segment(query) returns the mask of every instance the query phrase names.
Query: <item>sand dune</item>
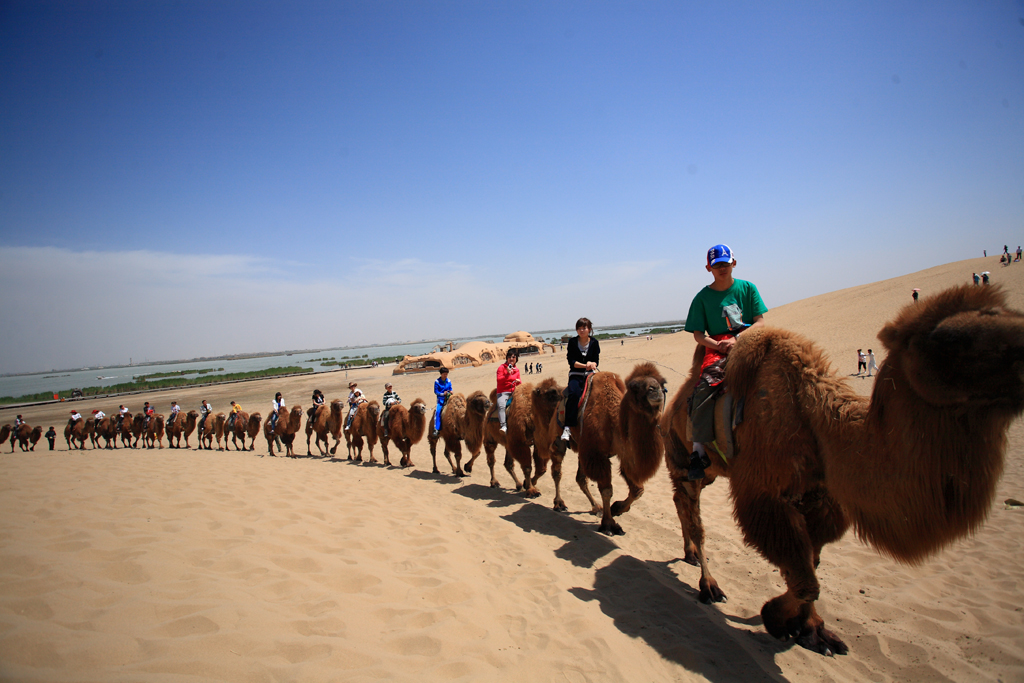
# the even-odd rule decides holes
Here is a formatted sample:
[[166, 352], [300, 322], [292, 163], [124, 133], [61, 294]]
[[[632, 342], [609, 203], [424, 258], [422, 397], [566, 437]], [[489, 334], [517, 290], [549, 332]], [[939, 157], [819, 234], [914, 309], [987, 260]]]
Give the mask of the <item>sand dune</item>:
[[[1024, 510], [1003, 506], [1005, 498], [1024, 499], [1024, 423], [1012, 427], [1007, 465], [989, 521], [979, 533], [919, 567], [902, 567], [860, 543], [852, 534], [825, 549], [819, 573], [823, 588], [819, 609], [852, 650], [844, 657], [824, 658], [767, 636], [760, 622], [759, 607], [784, 586], [775, 569], [742, 544], [723, 481], [704, 492], [709, 561], [730, 602], [708, 607], [697, 602], [698, 569], [682, 562], [681, 538], [665, 472], [656, 475], [643, 498], [620, 520], [628, 535], [611, 539], [598, 534], [583, 495], [572, 481], [576, 458], [567, 457], [564, 495], [570, 514], [553, 513], [551, 476], [540, 479], [541, 498], [530, 501], [510, 490], [508, 473], [498, 470], [504, 489], [491, 490], [482, 462], [467, 479], [432, 474], [426, 442], [413, 449], [414, 470], [358, 465], [340, 460], [262, 458], [250, 453], [176, 450], [48, 452], [44, 441], [34, 453], [0, 456], [0, 679], [23, 681], [280, 681], [284, 680], [733, 681], [825, 680], [846, 681], [1024, 681]], [[800, 331], [826, 347], [841, 375], [856, 372], [856, 348], [877, 348], [876, 332], [920, 287], [926, 295], [985, 269], [1009, 291], [1013, 305], [1024, 310], [1024, 264], [1002, 268], [991, 258], [965, 261], [789, 304], [769, 311], [768, 322]], [[305, 406], [315, 386], [332, 398], [345, 394], [345, 373], [321, 376], [133, 396], [129, 408], [150, 400], [163, 409], [174, 399], [188, 409], [205, 397], [221, 411], [232, 398], [265, 415], [274, 391]], [[656, 361], [675, 391], [688, 369], [693, 337], [682, 334], [603, 345], [602, 369], [625, 373], [638, 360]], [[456, 391], [492, 388], [495, 365], [454, 371]], [[430, 400], [433, 375], [392, 378], [407, 405], [417, 396]], [[391, 368], [349, 372], [372, 397], [379, 397]], [[64, 406], [21, 410], [30, 423], [64, 427]], [[561, 355], [535, 357], [546, 365], [544, 376], [566, 377]], [[851, 384], [866, 395], [873, 380], [852, 377]], [[119, 401], [78, 405], [115, 412]]]

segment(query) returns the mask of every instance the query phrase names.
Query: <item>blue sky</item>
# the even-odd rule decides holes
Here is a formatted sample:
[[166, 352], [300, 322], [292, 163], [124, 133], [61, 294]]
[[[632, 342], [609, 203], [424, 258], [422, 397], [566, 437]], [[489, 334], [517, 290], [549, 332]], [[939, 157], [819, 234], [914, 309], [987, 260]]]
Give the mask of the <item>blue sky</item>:
[[[716, 241], [731, 244], [740, 262], [735, 275], [755, 281], [770, 306], [1024, 243], [1024, 1], [1007, 2], [857, 3], [138, 2], [6, 3], [0, 5], [0, 266], [5, 290], [0, 315], [26, 322], [0, 330], [0, 372], [289, 348], [309, 348], [568, 326], [582, 314], [599, 324], [680, 318], [707, 276], [702, 255]], [[116, 300], [120, 320], [81, 314], [82, 306]]]

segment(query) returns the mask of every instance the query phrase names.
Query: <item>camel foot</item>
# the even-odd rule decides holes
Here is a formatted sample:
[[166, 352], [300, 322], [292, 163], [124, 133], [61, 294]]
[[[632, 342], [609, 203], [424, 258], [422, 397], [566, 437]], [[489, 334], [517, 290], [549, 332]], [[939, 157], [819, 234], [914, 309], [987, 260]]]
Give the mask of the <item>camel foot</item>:
[[797, 644], [806, 649], [827, 656], [848, 654], [848, 647], [836, 634], [825, 628], [823, 619], [813, 610], [813, 603], [799, 601], [790, 594], [786, 593], [771, 600], [762, 607], [761, 614], [764, 625], [769, 634], [781, 640], [786, 640], [790, 637], [794, 637]]
[[465, 471], [468, 475], [472, 473], [472, 469], [473, 467], [472, 462], [468, 462], [465, 467]]
[[727, 603], [727, 598], [714, 579], [702, 579], [699, 584], [700, 592], [699, 599], [702, 604], [722, 603]]
[[625, 501], [617, 501], [613, 502], [610, 509], [613, 516], [619, 516], [624, 513], [629, 511], [631, 506]]
[[525, 488], [524, 494], [526, 498], [536, 498], [540, 496], [540, 491], [534, 488]]
[[523, 490], [523, 484], [519, 483], [516, 483], [515, 490], [518, 492], [522, 490]]
[[467, 475], [461, 468], [453, 472], [453, 475], [459, 477], [466, 477]]
[[700, 562], [695, 552], [688, 549], [685, 553], [682, 561], [693, 566], [700, 567]]
[[492, 479], [490, 483], [490, 488], [496, 489], [500, 489], [501, 487], [500, 483], [496, 480]]
[[432, 471], [433, 474], [440, 474], [440, 472], [438, 468], [434, 467]]
[[568, 508], [562, 500], [555, 500], [553, 506], [553, 510], [557, 512], [568, 512]]
[[598, 531], [608, 536], [619, 535], [625, 535], [625, 532], [619, 524], [611, 519], [602, 522]]

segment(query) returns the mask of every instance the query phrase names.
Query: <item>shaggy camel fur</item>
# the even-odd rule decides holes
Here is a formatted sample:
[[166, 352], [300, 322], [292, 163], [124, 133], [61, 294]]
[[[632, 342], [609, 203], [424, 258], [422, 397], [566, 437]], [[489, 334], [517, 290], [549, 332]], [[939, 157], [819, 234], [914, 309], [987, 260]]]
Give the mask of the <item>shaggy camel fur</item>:
[[131, 430], [134, 441], [132, 445], [133, 448], [137, 448], [145, 427], [145, 418], [144, 414], [140, 413], [135, 415], [131, 423]]
[[33, 428], [26, 424], [22, 424], [16, 431], [12, 432], [11, 436], [12, 454], [14, 451], [14, 443], [17, 442], [23, 452], [34, 451], [34, 447], [41, 437], [43, 431], [41, 425]]
[[0, 429], [0, 444], [6, 441], [10, 438], [12, 439], [12, 451], [13, 453], [13, 448], [12, 425], [3, 425]]
[[95, 428], [95, 421], [92, 417], [85, 419], [80, 418], [76, 420], [70, 419], [64, 431], [69, 450], [73, 449], [73, 442], [78, 442], [77, 448], [84, 451], [84, 444], [89, 440]]
[[[742, 334], [730, 353], [726, 374], [727, 389], [744, 402], [743, 422], [735, 428], [736, 455], [728, 472], [736, 518], [748, 543], [779, 568], [788, 591], [764, 604], [761, 613], [766, 630], [778, 639], [794, 636], [801, 646], [825, 654], [847, 652], [847, 646], [825, 626], [814, 605], [821, 590], [815, 572], [823, 545], [840, 539], [851, 524], [861, 539], [896, 561], [915, 564], [978, 528], [987, 515], [1003, 468], [1007, 428], [1024, 408], [1024, 314], [1008, 309], [1001, 289], [968, 285], [950, 289], [908, 306], [877, 335], [889, 353], [877, 375], [870, 401], [856, 394], [832, 369], [820, 350], [802, 336], [767, 327]], [[697, 551], [703, 555], [702, 536], [691, 535]], [[688, 522], [692, 532], [700, 523], [698, 513]]]
[[[229, 435], [236, 450], [249, 451], [255, 451], [255, 437], [259, 434], [262, 420], [261, 414], [257, 412], [250, 415], [244, 411], [239, 411], [232, 426], [226, 420], [224, 437], [225, 451], [227, 449]], [[248, 450], [245, 445], [247, 435], [251, 441]], [[238, 444], [239, 439], [241, 440], [241, 448]]]
[[274, 456], [274, 443], [276, 439], [280, 439], [284, 446], [285, 455], [289, 457], [296, 457], [293, 450], [293, 446], [295, 435], [302, 427], [301, 423], [303, 412], [301, 406], [296, 405], [289, 409], [283, 406], [278, 412], [278, 418], [273, 428], [269, 419], [263, 424], [263, 434], [268, 443], [269, 455]]
[[116, 418], [106, 416], [97, 423], [95, 423], [94, 432], [90, 436], [93, 448], [100, 448], [100, 439], [104, 439], [106, 443], [104, 447], [108, 449], [116, 448], [117, 444], [117, 433]]
[[[462, 441], [466, 441], [466, 447], [472, 458], [479, 453], [483, 440], [483, 422], [491, 403], [481, 391], [474, 391], [467, 400], [462, 394], [452, 394], [442, 412], [442, 424], [440, 434], [432, 429], [435, 422], [433, 413], [429, 421], [428, 440], [433, 461], [433, 473], [439, 474], [436, 462], [436, 447], [439, 439], [444, 438], [444, 454], [455, 476], [466, 477], [461, 465], [462, 449]], [[451, 454], [456, 457], [453, 465]]]
[[[378, 462], [372, 453], [377, 441], [377, 425], [380, 415], [380, 404], [374, 400], [369, 402], [359, 404], [349, 429], [344, 432], [348, 449], [348, 460], [362, 461], [362, 454], [363, 440], [365, 437], [369, 452], [369, 462], [374, 463]], [[352, 458], [354, 452], [356, 457]]]
[[416, 398], [408, 410], [401, 404], [393, 404], [388, 414], [388, 435], [384, 436], [384, 425], [378, 422], [378, 437], [381, 443], [385, 465], [391, 465], [389, 458], [388, 441], [393, 442], [402, 456], [399, 463], [401, 467], [409, 467], [413, 466], [411, 459], [411, 449], [413, 445], [419, 443], [422, 439], [426, 429], [426, 405], [422, 399]]
[[162, 443], [165, 432], [165, 417], [161, 413], [152, 415], [143, 435], [143, 443], [146, 448], [152, 448], [157, 444], [161, 450], [164, 447]]
[[204, 423], [199, 425], [198, 440], [198, 450], [208, 449], [213, 450], [213, 441], [216, 437], [217, 445], [217, 450], [223, 450], [221, 444], [221, 440], [224, 436], [224, 432], [226, 423], [226, 415], [222, 412], [208, 415]]
[[[322, 458], [329, 454], [334, 455], [340, 442], [342, 430], [344, 426], [344, 402], [340, 399], [334, 399], [329, 406], [325, 405], [314, 406], [310, 410], [306, 425], [307, 447], [307, 456], [312, 456], [310, 441], [312, 436], [316, 434], [316, 444]], [[331, 448], [329, 439], [333, 436], [335, 443]]]
[[132, 447], [133, 433], [132, 434], [133, 420], [132, 414], [129, 412], [124, 415], [118, 430], [122, 444], [125, 448]]
[[[623, 528], [612, 518], [628, 511], [634, 501], [644, 493], [643, 484], [655, 474], [662, 460], [664, 447], [659, 422], [665, 401], [665, 380], [653, 363], [637, 364], [624, 383], [615, 373], [599, 372], [594, 376], [585, 410], [578, 425], [571, 430], [574, 440], [578, 444], [579, 466], [576, 481], [593, 506], [593, 511], [602, 515], [599, 531], [608, 534], [624, 534]], [[620, 473], [628, 485], [628, 498], [612, 503], [611, 455], [618, 455]], [[597, 483], [603, 504], [598, 506], [591, 494], [587, 482], [588, 477]]]
[[[505, 447], [506, 455], [503, 465], [513, 478], [517, 491], [524, 490], [527, 497], [538, 497], [540, 493], [536, 486], [537, 481], [547, 471], [548, 463], [552, 461], [552, 471], [556, 481], [555, 509], [564, 509], [560, 494], [561, 455], [554, 457], [551, 448], [554, 435], [550, 427], [561, 391], [554, 379], [549, 379], [536, 388], [531, 384], [522, 384], [516, 387], [506, 415], [507, 432], [501, 432], [497, 415], [496, 390], [492, 391], [490, 398], [492, 404], [484, 423], [484, 448], [491, 477], [490, 486], [494, 488], [501, 487], [494, 473], [496, 448], [499, 444]], [[522, 483], [515, 473], [515, 463], [519, 464], [523, 472]], [[467, 473], [472, 471], [475, 455], [465, 466]]]
[[184, 438], [186, 448], [190, 448], [188, 441], [189, 437], [196, 427], [198, 418], [198, 412], [194, 410], [189, 410], [186, 414], [181, 415], [172, 423], [165, 425], [165, 432], [167, 436], [169, 448], [180, 448], [182, 438]]

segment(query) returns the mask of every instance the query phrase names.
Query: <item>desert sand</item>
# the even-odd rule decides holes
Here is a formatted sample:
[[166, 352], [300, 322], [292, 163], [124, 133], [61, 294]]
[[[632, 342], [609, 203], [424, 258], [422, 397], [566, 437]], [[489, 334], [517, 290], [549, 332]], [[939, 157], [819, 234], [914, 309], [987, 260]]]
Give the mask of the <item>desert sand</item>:
[[[507, 473], [499, 469], [502, 490], [490, 489], [483, 458], [467, 479], [454, 478], [443, 458], [434, 476], [426, 439], [413, 449], [413, 470], [356, 464], [340, 459], [260, 457], [267, 445], [260, 435], [255, 453], [184, 450], [67, 450], [61, 435], [54, 453], [42, 441], [33, 453], [0, 454], [0, 679], [23, 681], [573, 681], [1024, 681], [1024, 509], [1004, 506], [1006, 498], [1024, 499], [1024, 425], [1018, 420], [1011, 429], [1006, 466], [988, 522], [973, 538], [953, 545], [918, 567], [901, 566], [848, 535], [822, 552], [820, 612], [850, 647], [850, 654], [830, 659], [769, 637], [761, 625], [760, 605], [784, 589], [777, 571], [744, 544], [734, 521], [725, 480], [704, 491], [707, 555], [729, 602], [708, 607], [697, 602], [698, 568], [682, 562], [682, 541], [664, 468], [652, 479], [643, 498], [621, 520], [626, 536], [604, 537], [574, 481], [575, 455], [567, 456], [564, 492], [569, 514], [552, 512], [553, 485], [548, 474], [538, 482], [542, 497], [530, 501], [514, 491]], [[880, 364], [885, 357], [875, 336], [918, 286], [924, 296], [986, 270], [1010, 293], [1011, 305], [1024, 311], [1024, 263], [1004, 268], [993, 258], [967, 260], [770, 309], [766, 322], [803, 333], [826, 349], [840, 375], [856, 373], [856, 348], [874, 348]], [[345, 396], [352, 378], [374, 399], [390, 379], [407, 406], [418, 396], [432, 405], [433, 374], [392, 377], [390, 367], [141, 395], [76, 405], [113, 414], [122, 401], [135, 411], [148, 399], [166, 413], [172, 398], [190, 410], [205, 397], [221, 412], [232, 399], [265, 415], [276, 390], [290, 403], [307, 406], [314, 387], [331, 399]], [[695, 342], [682, 333], [603, 344], [601, 369], [625, 374], [638, 360], [657, 362], [673, 393], [685, 378]], [[496, 365], [453, 371], [455, 391], [491, 390]], [[18, 409], [30, 424], [64, 428], [68, 405]], [[543, 375], [524, 375], [524, 382], [567, 375], [563, 355], [526, 358], [545, 364]], [[870, 393], [873, 379], [849, 377], [859, 393]], [[568, 323], [589, 311], [566, 311]], [[15, 412], [5, 409], [0, 422], [10, 423]]]

